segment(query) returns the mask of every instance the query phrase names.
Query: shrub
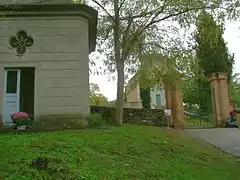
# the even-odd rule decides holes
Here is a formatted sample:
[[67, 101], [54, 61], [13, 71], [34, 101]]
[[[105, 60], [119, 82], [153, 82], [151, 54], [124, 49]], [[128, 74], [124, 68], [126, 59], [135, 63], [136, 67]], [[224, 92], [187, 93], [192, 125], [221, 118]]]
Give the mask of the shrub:
[[[123, 111], [123, 123], [140, 124], [147, 122], [152, 125], [164, 127], [166, 126], [166, 117], [164, 113], [164, 109], [150, 109], [146, 108], [140, 109], [128, 108], [124, 108]], [[115, 107], [107, 107], [95, 106], [91, 106], [91, 113], [97, 113], [101, 114], [106, 124], [115, 124]]]
[[11, 116], [11, 118], [14, 124], [16, 124], [16, 126], [18, 126], [27, 125], [30, 120], [30, 118], [28, 114], [24, 112], [15, 112], [17, 113], [13, 113]]
[[92, 113], [89, 118], [89, 125], [92, 126], [101, 126], [105, 124], [105, 121], [103, 117], [100, 113]]

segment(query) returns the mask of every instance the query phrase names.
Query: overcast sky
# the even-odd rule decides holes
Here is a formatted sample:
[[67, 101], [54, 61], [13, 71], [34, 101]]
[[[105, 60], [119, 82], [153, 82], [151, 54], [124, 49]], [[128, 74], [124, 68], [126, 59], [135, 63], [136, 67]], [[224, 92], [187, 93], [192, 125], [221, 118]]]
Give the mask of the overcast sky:
[[[224, 38], [227, 43], [228, 48], [231, 53], [235, 53], [235, 63], [234, 68], [235, 72], [236, 72], [240, 73], [240, 27], [240, 22], [230, 22], [226, 23], [226, 28], [224, 36]], [[90, 81], [91, 83], [95, 83], [99, 85], [101, 93], [106, 96], [109, 100], [113, 100], [116, 99], [116, 81], [115, 81], [111, 79], [112, 75], [110, 74], [106, 75], [90, 75]], [[98, 59], [97, 65], [99, 68], [102, 64], [102, 63], [100, 59]]]

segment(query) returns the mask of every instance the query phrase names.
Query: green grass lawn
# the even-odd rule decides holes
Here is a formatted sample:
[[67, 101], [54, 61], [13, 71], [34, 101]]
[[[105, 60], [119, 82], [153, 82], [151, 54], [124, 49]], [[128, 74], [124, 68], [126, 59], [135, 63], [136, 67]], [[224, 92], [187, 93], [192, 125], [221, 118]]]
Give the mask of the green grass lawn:
[[[160, 130], [159, 128], [133, 125], [125, 125], [122, 127], [111, 127], [107, 130], [72, 130], [43, 133], [0, 134], [0, 175], [3, 180], [39, 180], [43, 179], [48, 180], [52, 179], [57, 180], [65, 179], [68, 180], [72, 179], [79, 180], [83, 179], [90, 180], [136, 180], [140, 179], [159, 180], [236, 180], [240, 179], [240, 164], [237, 159], [225, 154], [214, 148], [186, 137], [180, 132]], [[40, 170], [31, 167], [32, 160], [40, 156], [48, 158], [48, 168]]]

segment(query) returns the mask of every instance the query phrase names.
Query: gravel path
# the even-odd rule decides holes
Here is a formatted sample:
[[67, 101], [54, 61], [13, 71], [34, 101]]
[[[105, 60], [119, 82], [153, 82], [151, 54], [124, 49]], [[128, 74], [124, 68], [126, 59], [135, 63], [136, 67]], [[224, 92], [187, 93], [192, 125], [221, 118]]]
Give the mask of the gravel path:
[[236, 128], [217, 128], [213, 129], [198, 129], [184, 130], [188, 133], [207, 142], [220, 149], [235, 156], [240, 157], [240, 129]]

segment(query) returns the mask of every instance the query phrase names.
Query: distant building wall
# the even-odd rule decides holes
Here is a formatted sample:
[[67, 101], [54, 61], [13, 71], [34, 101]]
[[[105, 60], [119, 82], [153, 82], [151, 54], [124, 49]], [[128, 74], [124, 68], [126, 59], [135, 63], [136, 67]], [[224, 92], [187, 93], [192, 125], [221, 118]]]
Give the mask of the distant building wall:
[[153, 89], [150, 93], [151, 99], [151, 108], [155, 109], [156, 108], [161, 108], [166, 106], [165, 93], [165, 89], [163, 88], [155, 88], [157, 89]]
[[[134, 82], [130, 80], [126, 88], [125, 101], [124, 107], [127, 108], [143, 108], [140, 95], [140, 88], [139, 83], [132, 83]], [[165, 90], [166, 89], [162, 88], [151, 89], [150, 94], [151, 102], [150, 102], [152, 110], [153, 109], [164, 108], [166, 104], [165, 95]]]

